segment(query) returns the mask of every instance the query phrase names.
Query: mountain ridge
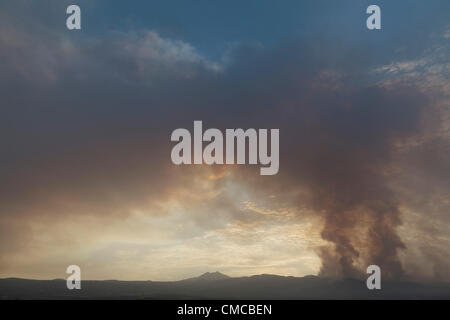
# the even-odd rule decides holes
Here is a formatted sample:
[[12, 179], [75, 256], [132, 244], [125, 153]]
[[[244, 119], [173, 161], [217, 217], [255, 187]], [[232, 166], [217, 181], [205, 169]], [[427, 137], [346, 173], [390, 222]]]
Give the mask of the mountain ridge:
[[197, 277], [176, 281], [136, 281], [104, 280], [81, 280], [81, 290], [68, 290], [66, 286], [66, 280], [61, 279], [47, 280], [35, 280], [15, 278], [8, 278], [0, 279], [0, 299], [248, 299], [263, 300], [272, 299], [276, 300], [281, 299], [293, 300], [302, 299], [450, 299], [450, 283], [429, 284], [403, 281], [382, 281], [382, 290], [368, 290], [365, 281], [354, 279], [338, 279], [315, 276], [298, 277], [262, 274], [245, 277], [230, 277], [217, 271], [205, 273]]
[[183, 280], [186, 281], [201, 280], [205, 281], [214, 281], [226, 279], [230, 279], [232, 277], [229, 277], [229, 276], [219, 272], [220, 271], [215, 271], [217, 272], [207, 272], [197, 277], [190, 278], [186, 279]]

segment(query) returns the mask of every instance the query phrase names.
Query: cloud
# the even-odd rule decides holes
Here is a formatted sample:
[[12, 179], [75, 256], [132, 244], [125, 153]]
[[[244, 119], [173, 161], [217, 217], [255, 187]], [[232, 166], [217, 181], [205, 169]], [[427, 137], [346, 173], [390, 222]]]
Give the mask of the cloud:
[[[231, 274], [251, 272], [284, 272], [299, 275], [315, 271], [324, 275], [361, 276], [368, 264], [379, 264], [387, 278], [422, 275], [432, 254], [436, 273], [429, 272], [428, 277], [442, 277], [442, 271], [449, 261], [437, 244], [448, 230], [421, 223], [430, 214], [433, 224], [447, 223], [448, 199], [448, 135], [442, 134], [446, 125], [441, 116], [445, 110], [446, 65], [436, 57], [413, 56], [387, 64], [372, 53], [370, 47], [347, 47], [325, 39], [297, 38], [270, 47], [241, 44], [228, 53], [224, 63], [208, 60], [192, 45], [180, 40], [166, 38], [151, 30], [109, 33], [101, 37], [88, 34], [82, 37], [56, 31], [45, 25], [36, 29], [12, 27], [12, 18], [5, 18], [0, 24], [0, 57], [5, 63], [0, 66], [0, 93], [3, 98], [0, 141], [3, 155], [0, 168], [0, 257], [2, 274], [49, 277], [74, 261], [82, 261], [92, 278], [123, 277], [132, 272], [139, 278], [179, 277], [218, 265]], [[203, 120], [205, 127], [228, 128], [280, 128], [280, 173], [273, 177], [261, 177], [255, 167], [175, 167], [170, 160], [170, 133], [178, 127], [190, 128], [194, 120]], [[430, 76], [444, 86], [435, 86], [429, 91], [420, 83], [424, 75]], [[410, 234], [417, 234], [422, 244], [412, 241]]]

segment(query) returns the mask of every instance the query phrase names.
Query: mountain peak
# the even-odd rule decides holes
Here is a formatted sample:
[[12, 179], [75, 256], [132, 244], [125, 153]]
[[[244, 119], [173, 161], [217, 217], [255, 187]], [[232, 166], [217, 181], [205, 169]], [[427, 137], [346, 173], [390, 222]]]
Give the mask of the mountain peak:
[[230, 278], [230, 277], [221, 273], [217, 271], [215, 272], [207, 272], [198, 277], [197, 278], [197, 279], [206, 280], [219, 280], [226, 279]]

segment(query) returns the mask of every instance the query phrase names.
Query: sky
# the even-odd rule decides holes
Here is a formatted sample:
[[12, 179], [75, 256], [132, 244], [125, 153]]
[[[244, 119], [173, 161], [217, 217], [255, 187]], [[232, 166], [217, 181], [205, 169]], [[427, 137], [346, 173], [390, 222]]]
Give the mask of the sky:
[[[298, 276], [362, 277], [368, 265], [379, 265], [385, 278], [427, 281], [450, 281], [450, 118], [449, 46], [450, 42], [449, 0], [355, 1], [205, 1], [93, 1], [2, 1], [0, 12], [0, 277], [19, 277], [39, 279], [65, 278], [67, 265], [80, 265], [83, 279], [158, 280], [178, 280], [217, 270], [233, 277], [265, 273]], [[259, 176], [259, 166], [214, 165], [176, 166], [171, 162], [171, 132], [178, 128], [192, 129], [194, 120], [202, 120], [204, 128], [280, 128], [280, 172], [273, 176]], [[367, 30], [365, 9], [373, 3], [382, 7], [382, 30]], [[66, 7], [72, 3], [81, 7], [82, 30], [66, 29]]]

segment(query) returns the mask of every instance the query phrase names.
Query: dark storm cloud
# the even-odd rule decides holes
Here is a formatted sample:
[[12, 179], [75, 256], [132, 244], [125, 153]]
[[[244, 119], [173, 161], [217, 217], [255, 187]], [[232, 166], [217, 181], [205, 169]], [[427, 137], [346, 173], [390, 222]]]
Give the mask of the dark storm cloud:
[[[1, 113], [0, 220], [2, 230], [12, 228], [16, 233], [7, 232], [8, 247], [1, 246], [0, 256], [6, 255], [16, 245], [26, 247], [27, 227], [19, 226], [18, 221], [37, 217], [51, 220], [53, 216], [79, 214], [113, 217], [127, 216], [129, 211], [169, 197], [176, 188], [188, 188], [196, 169], [176, 168], [171, 164], [169, 134], [179, 126], [190, 129], [194, 120], [203, 120], [205, 127], [232, 128], [236, 127], [280, 128], [281, 136], [280, 173], [273, 178], [261, 177], [252, 169], [236, 170], [243, 184], [281, 194], [300, 186], [308, 189], [308, 197], [296, 200], [297, 205], [307, 205], [324, 218], [322, 237], [333, 245], [319, 249], [323, 275], [359, 276], [368, 264], [379, 264], [387, 277], [401, 277], [404, 272], [397, 253], [406, 246], [397, 233], [397, 228], [401, 223], [400, 209], [408, 197], [414, 198], [420, 190], [412, 188], [403, 194], [391, 186], [393, 167], [405, 168], [413, 160], [415, 171], [444, 172], [450, 159], [448, 153], [413, 149], [406, 160], [397, 155], [399, 146], [411, 139], [419, 139], [430, 126], [442, 126], [436, 116], [430, 124], [422, 121], [424, 113], [433, 112], [431, 98], [414, 84], [385, 87], [375, 85], [371, 73], [378, 61], [369, 47], [349, 47], [327, 39], [304, 38], [291, 40], [272, 48], [241, 45], [229, 54], [226, 64], [211, 62], [185, 42], [161, 38], [156, 32], [114, 33], [100, 39], [93, 36], [80, 37], [47, 29], [14, 28], [10, 17], [0, 21], [0, 53]], [[236, 218], [243, 220], [231, 198], [220, 197], [210, 207], [234, 213]], [[440, 176], [441, 183], [432, 185], [444, 194], [449, 192], [447, 176]], [[435, 141], [439, 147], [448, 143], [448, 136]], [[439, 220], [446, 206], [435, 214]]]

